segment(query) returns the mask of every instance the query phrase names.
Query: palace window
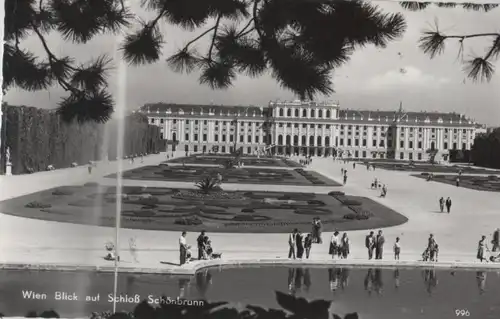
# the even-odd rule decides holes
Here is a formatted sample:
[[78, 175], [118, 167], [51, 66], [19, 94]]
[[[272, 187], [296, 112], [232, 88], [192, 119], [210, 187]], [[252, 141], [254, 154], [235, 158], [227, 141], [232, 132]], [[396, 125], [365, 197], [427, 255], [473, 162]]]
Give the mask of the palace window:
[[252, 137], [253, 136], [249, 135], [247, 137], [247, 142], [250, 143], [252, 142]]
[[288, 109], [287, 112], [287, 117], [291, 117], [292, 113], [291, 109]]
[[447, 150], [448, 148], [448, 142], [444, 142], [444, 149]]
[[287, 123], [287, 127], [290, 128], [291, 127], [291, 123]]
[[255, 143], [259, 143], [259, 136], [257, 136], [259, 135], [255, 136]]
[[310, 113], [311, 111], [310, 115], [311, 113], [311, 117], [315, 117], [315, 110], [311, 110]]
[[307, 110], [305, 109], [303, 109], [302, 113], [302, 117], [306, 118], [307, 116]]
[[412, 149], [413, 149], [413, 141], [409, 141], [409, 148]]
[[284, 116], [284, 110], [285, 109], [281, 108], [279, 110], [279, 115], [280, 117]]
[[318, 113], [318, 117], [321, 118], [323, 117], [323, 113], [322, 110], [319, 110]]
[[359, 139], [355, 139], [355, 146], [359, 146]]
[[299, 117], [299, 109], [295, 109], [294, 114], [295, 117]]
[[[383, 141], [382, 139], [380, 142], [380, 147], [384, 147], [385, 143], [384, 139]], [[389, 142], [388, 144], [390, 144]]]
[[363, 139], [362, 144], [362, 146], [366, 147], [367, 146], [367, 142], [366, 139]]
[[233, 142], [234, 140], [234, 135], [230, 135], [229, 138], [230, 136], [230, 142]]
[[174, 119], [173, 122], [173, 124], [176, 124], [177, 123], [177, 119]]
[[214, 141], [217, 142], [218, 142], [218, 136], [216, 133], [214, 136]]
[[242, 135], [240, 135], [239, 138], [240, 143], [243, 143], [244, 141], [244, 136]]
[[400, 154], [400, 159], [404, 159], [404, 154], [402, 151]]
[[208, 121], [206, 120], [204, 120], [204, 125], [207, 125], [208, 123]]
[[404, 148], [404, 141], [400, 141], [400, 148]]
[[195, 121], [195, 125], [196, 125], [200, 124], [198, 122], [200, 121], [196, 120]]
[[222, 135], [222, 142], [226, 142], [226, 135]]
[[189, 134], [187, 133], [185, 133], [185, 140], [188, 141], [189, 141]]
[[206, 142], [207, 140], [207, 134], [203, 134], [203, 141]]
[[307, 124], [302, 124], [302, 128], [307, 128]]
[[422, 153], [418, 153], [417, 156], [418, 160], [422, 160]]
[[198, 134], [194, 134], [194, 141], [198, 141]]
[[350, 146], [351, 146], [351, 139], [348, 139], [347, 141], [347, 145]]
[[372, 140], [372, 146], [375, 147], [376, 147], [376, 140]]

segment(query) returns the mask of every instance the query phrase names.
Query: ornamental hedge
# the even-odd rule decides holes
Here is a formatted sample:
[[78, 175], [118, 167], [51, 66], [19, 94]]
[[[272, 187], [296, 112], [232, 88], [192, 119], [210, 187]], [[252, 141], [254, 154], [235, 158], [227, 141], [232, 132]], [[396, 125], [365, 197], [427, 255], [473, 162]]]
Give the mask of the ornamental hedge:
[[[104, 160], [107, 154], [109, 159], [116, 159], [117, 131], [117, 124], [114, 120], [106, 124], [88, 123], [80, 124], [75, 122], [70, 124], [63, 122], [54, 110], [39, 109], [34, 107], [20, 106], [11, 106], [3, 103], [4, 121], [2, 128], [2, 143], [1, 150], [4, 155], [9, 146], [13, 174], [22, 174], [46, 170], [49, 165], [53, 165], [56, 169], [70, 167], [73, 162], [80, 164], [86, 164], [90, 161]], [[160, 137], [160, 128], [148, 124], [146, 116], [133, 114], [127, 118], [126, 123], [125, 143], [124, 147], [125, 155], [133, 155], [157, 153], [162, 150], [163, 143]], [[2, 168], [5, 159], [2, 155]]]

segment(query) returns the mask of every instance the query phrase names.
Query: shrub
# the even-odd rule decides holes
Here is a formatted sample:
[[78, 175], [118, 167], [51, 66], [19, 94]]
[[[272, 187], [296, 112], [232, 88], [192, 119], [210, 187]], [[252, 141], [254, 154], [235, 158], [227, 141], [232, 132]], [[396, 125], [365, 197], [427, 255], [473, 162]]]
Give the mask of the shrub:
[[300, 215], [330, 215], [331, 213], [330, 211], [322, 209], [306, 208], [300, 208], [294, 210], [294, 213]]
[[252, 192], [246, 192], [242, 194], [244, 195], [243, 196], [247, 197], [251, 197], [255, 194]]
[[306, 202], [310, 205], [316, 205], [323, 206], [325, 205], [324, 202], [323, 202], [319, 200], [309, 200]]
[[350, 213], [343, 216], [344, 219], [353, 220], [365, 220], [369, 219], [369, 216], [354, 213]]
[[348, 206], [360, 206], [363, 204], [359, 201], [347, 199], [343, 201], [342, 200], [342, 204]]
[[339, 196], [344, 196], [345, 194], [344, 192], [338, 191], [332, 191], [327, 194], [330, 196], [334, 196], [332, 197]]
[[429, 173], [425, 172], [424, 172], [419, 175], [423, 176], [429, 176]]
[[77, 167], [78, 165], [78, 163], [74, 162], [72, 164], [71, 162], [71, 167]]
[[148, 206], [154, 206], [156, 207], [159, 202], [159, 199], [156, 197], [151, 197], [153, 196], [146, 198], [142, 198], [137, 201], [136, 203], [141, 205]]
[[498, 179], [498, 176], [494, 175], [489, 175], [488, 178], [490, 180], [494, 180]]
[[53, 190], [52, 195], [60, 196], [65, 195], [71, 195], [75, 194], [71, 191], [66, 189], [58, 189], [54, 191]]
[[144, 210], [130, 211], [122, 211], [122, 216], [131, 217], [155, 217], [157, 213], [151, 210], [145, 209]]
[[320, 180], [316, 180], [311, 182], [313, 183], [311, 184], [318, 185], [323, 185], [326, 183]]
[[250, 208], [245, 208], [241, 209], [241, 212], [246, 213], [253, 213], [255, 212], [254, 209]]
[[36, 201], [34, 201], [25, 205], [25, 207], [30, 208], [51, 208], [52, 206], [53, 205], [41, 203]]
[[174, 224], [183, 225], [192, 225], [194, 226], [203, 224], [203, 222], [200, 218], [196, 217], [190, 217], [186, 218], [180, 218], [175, 220], [174, 223]]
[[270, 218], [265, 216], [257, 215], [237, 215], [232, 218], [233, 221], [236, 221], [248, 222], [257, 221], [263, 221], [270, 220]]
[[88, 182], [83, 185], [86, 187], [96, 187], [100, 185], [99, 183], [93, 182]]

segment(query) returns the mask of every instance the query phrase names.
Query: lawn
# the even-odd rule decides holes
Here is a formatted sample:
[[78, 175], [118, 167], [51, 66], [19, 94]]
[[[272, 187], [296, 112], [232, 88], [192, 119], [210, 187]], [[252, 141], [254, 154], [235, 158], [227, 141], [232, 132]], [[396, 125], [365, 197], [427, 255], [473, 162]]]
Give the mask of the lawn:
[[[500, 177], [495, 175], [485, 176], [478, 176], [462, 175], [460, 178], [460, 187], [483, 191], [487, 191], [500, 192]], [[434, 175], [432, 181], [444, 183], [456, 186], [456, 175]], [[419, 175], [411, 175], [415, 177], [427, 179], [428, 175], [424, 173]]]
[[[220, 172], [224, 183], [282, 185], [323, 186], [341, 186], [340, 184], [314, 171], [308, 171], [301, 169], [277, 169], [251, 168], [245, 167], [228, 169], [220, 167], [178, 165], [170, 166], [167, 164], [162, 164], [155, 166], [147, 166], [127, 171], [123, 173], [123, 178], [127, 179], [138, 180], [172, 181], [193, 182], [198, 182], [202, 176], [216, 176]], [[116, 174], [112, 174], [105, 177], [112, 178], [116, 178]]]
[[[244, 166], [272, 167], [289, 167], [296, 168], [303, 167], [303, 165], [291, 160], [284, 158], [279, 158], [263, 157], [259, 158], [255, 156], [242, 156], [240, 159]], [[165, 162], [168, 163], [176, 163], [195, 164], [212, 165], [216, 166], [223, 165], [230, 159], [235, 157], [231, 155], [222, 155], [195, 155], [187, 157], [177, 158]]]
[[402, 171], [417, 172], [440, 173], [454, 173], [458, 174], [461, 170], [463, 174], [500, 174], [500, 171], [494, 171], [485, 169], [468, 167], [450, 166], [443, 165], [437, 164], [433, 165], [429, 163], [422, 164], [416, 163], [411, 165], [408, 163], [370, 163], [370, 165], [375, 165], [376, 168], [389, 170]]
[[[324, 231], [341, 230], [374, 229], [402, 224], [407, 221], [405, 217], [367, 198], [345, 196], [341, 193], [329, 194], [261, 192], [218, 192], [205, 194], [191, 189], [124, 187], [122, 203], [122, 227], [137, 229], [181, 231], [195, 231], [206, 230], [210, 232], [273, 233], [289, 232], [293, 227], [309, 232], [312, 217], [320, 217], [324, 224]], [[62, 222], [113, 227], [115, 223], [116, 188], [92, 184], [80, 186], [65, 186], [15, 198], [1, 203], [3, 213], [24, 217]]]

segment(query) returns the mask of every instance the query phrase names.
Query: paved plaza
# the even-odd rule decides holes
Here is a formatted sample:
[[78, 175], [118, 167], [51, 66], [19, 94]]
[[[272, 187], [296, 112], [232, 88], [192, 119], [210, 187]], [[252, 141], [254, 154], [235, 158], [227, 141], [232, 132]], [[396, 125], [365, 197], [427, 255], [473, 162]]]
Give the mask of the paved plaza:
[[[426, 246], [429, 234], [433, 233], [440, 247], [439, 261], [445, 263], [454, 262], [475, 263], [477, 243], [483, 234], [491, 238], [494, 228], [500, 227], [500, 215], [498, 211], [498, 194], [494, 192], [484, 192], [438, 183], [434, 183], [410, 176], [410, 172], [403, 172], [382, 170], [368, 171], [362, 164], [352, 169], [352, 163], [346, 164], [334, 161], [330, 158], [315, 158], [309, 168], [339, 182], [341, 168], [347, 168], [349, 178], [346, 186], [334, 188], [350, 195], [367, 197], [381, 203], [407, 217], [409, 221], [402, 225], [384, 229], [386, 240], [384, 260], [392, 260], [392, 245], [398, 235], [401, 239], [401, 261], [416, 261], [421, 259], [421, 254]], [[0, 214], [0, 264], [47, 264], [97, 266], [109, 266], [113, 264], [103, 259], [105, 242], [114, 241], [114, 229], [110, 228], [43, 221]], [[153, 270], [159, 268], [165, 270], [178, 268], [178, 244], [179, 232], [122, 229], [120, 235], [122, 266]], [[85, 167], [38, 173], [24, 176], [3, 176], [1, 180], [1, 200], [63, 185], [80, 184], [91, 181], [112, 185], [116, 180], [102, 177], [114, 172], [116, 163], [101, 163], [90, 177]], [[288, 250], [287, 234], [253, 234], [209, 233], [215, 250], [223, 253], [224, 260], [286, 259]], [[224, 184], [224, 190], [262, 190], [291, 192], [295, 191], [325, 193], [333, 188], [317, 186], [262, 185]], [[351, 242], [351, 254], [349, 258], [353, 263], [366, 261], [367, 255], [363, 239], [369, 230], [348, 231]], [[311, 259], [318, 262], [329, 260], [328, 245], [331, 233], [323, 233], [324, 243], [312, 245]], [[123, 184], [132, 186], [193, 187], [192, 183], [130, 180], [125, 180]], [[143, 163], [137, 159], [135, 164], [123, 163], [126, 169], [157, 164], [166, 159], [165, 154], [146, 156]], [[438, 198], [450, 196], [453, 201], [451, 214], [439, 213]], [[389, 188], [387, 198], [379, 198], [379, 192], [369, 188], [375, 177]], [[134, 262], [129, 249], [128, 241], [132, 237], [136, 239], [138, 262]], [[197, 233], [188, 233], [188, 243], [194, 246]]]

